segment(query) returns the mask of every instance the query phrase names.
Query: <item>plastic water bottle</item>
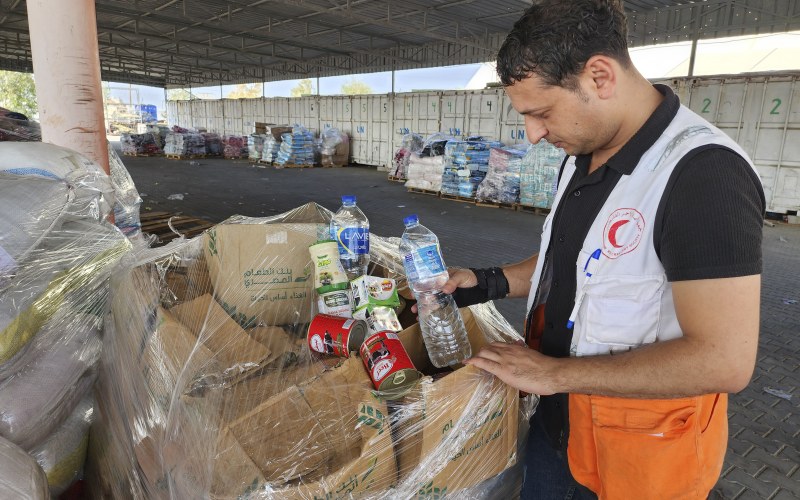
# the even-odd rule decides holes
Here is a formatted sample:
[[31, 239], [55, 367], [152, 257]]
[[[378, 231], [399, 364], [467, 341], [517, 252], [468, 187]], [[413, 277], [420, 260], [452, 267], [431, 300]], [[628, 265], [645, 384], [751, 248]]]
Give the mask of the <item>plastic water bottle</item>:
[[460, 363], [472, 355], [471, 348], [463, 320], [452, 296], [441, 291], [449, 276], [441, 255], [438, 239], [434, 233], [420, 224], [415, 214], [404, 218], [405, 229], [400, 247], [409, 286], [416, 297], [421, 331], [430, 358], [433, 365], [440, 368]]
[[370, 258], [369, 253], [369, 222], [365, 215], [356, 205], [356, 196], [346, 195], [342, 197], [342, 206], [334, 215], [330, 223], [330, 237], [337, 242], [341, 261], [347, 275], [350, 280], [366, 274]]

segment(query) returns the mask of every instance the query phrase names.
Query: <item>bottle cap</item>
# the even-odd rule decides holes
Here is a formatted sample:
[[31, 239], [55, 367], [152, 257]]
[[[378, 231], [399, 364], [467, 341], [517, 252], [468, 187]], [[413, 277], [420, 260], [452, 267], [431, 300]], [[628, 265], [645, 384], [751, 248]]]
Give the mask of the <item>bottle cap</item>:
[[418, 223], [418, 217], [415, 213], [404, 218], [403, 222], [405, 226], [413, 225]]
[[341, 198], [343, 204], [351, 204], [349, 203], [355, 204], [356, 202], [356, 196], [352, 195], [343, 195]]

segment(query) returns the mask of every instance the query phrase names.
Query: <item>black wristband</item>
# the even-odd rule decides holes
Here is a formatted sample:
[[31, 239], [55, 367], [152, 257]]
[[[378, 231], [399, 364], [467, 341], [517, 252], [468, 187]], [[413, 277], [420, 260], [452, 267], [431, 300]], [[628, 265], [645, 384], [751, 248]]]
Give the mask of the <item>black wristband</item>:
[[494, 267], [483, 269], [471, 269], [476, 276], [478, 281], [478, 287], [486, 290], [488, 300], [495, 300], [505, 298], [509, 293], [509, 283], [501, 267]]
[[464, 307], [489, 301], [504, 298], [509, 294], [509, 284], [501, 268], [495, 267], [496, 268], [478, 269], [471, 269], [477, 278], [478, 284], [475, 286], [467, 288], [457, 288], [453, 294], [456, 304], [460, 307]]

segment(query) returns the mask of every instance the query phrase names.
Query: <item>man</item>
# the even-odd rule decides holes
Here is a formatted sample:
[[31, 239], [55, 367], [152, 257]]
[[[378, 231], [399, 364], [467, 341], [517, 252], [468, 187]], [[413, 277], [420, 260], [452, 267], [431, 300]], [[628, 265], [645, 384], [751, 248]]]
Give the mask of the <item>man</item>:
[[453, 292], [459, 305], [506, 297], [529, 297], [526, 336], [530, 347], [493, 343], [467, 362], [492, 373], [519, 390], [543, 396], [531, 425], [522, 498], [706, 498], [720, 472], [727, 443], [727, 393], [740, 391], [748, 384], [754, 368], [758, 339], [761, 259], [761, 229], [766, 204], [758, 175], [743, 150], [727, 136], [684, 107], [668, 87], [651, 85], [633, 66], [626, 49], [626, 22], [621, 5], [615, 0], [546, 0], [535, 3], [513, 27], [498, 55], [498, 72], [515, 109], [524, 117], [529, 140], [534, 144], [543, 138], [567, 152], [552, 213], [545, 221], [540, 252], [520, 263], [500, 268], [453, 271], [444, 291]]

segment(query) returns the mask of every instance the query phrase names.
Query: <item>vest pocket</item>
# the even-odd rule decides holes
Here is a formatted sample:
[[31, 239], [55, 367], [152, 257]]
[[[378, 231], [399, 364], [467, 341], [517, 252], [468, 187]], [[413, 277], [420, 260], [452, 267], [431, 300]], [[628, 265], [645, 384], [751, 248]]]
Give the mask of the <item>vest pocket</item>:
[[658, 337], [661, 312], [661, 301], [666, 281], [663, 276], [604, 276], [597, 273], [584, 287], [585, 297], [576, 323], [578, 338], [577, 355], [603, 354], [635, 347], [655, 342]]

